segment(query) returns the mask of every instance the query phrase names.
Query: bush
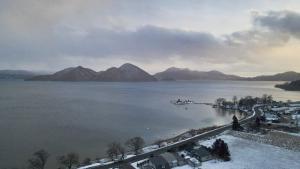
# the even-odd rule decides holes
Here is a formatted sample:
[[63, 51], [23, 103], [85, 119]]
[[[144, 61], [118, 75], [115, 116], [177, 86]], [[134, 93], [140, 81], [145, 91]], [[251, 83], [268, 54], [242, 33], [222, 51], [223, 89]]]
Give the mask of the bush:
[[226, 143], [221, 139], [216, 139], [216, 140], [213, 144], [211, 150], [212, 153], [225, 161], [229, 161], [230, 159], [230, 153], [227, 143]]

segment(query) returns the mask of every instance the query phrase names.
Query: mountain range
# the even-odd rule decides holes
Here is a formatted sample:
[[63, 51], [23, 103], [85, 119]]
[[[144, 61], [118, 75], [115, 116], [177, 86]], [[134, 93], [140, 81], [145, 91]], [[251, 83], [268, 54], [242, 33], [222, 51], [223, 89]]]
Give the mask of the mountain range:
[[291, 71], [272, 75], [265, 75], [253, 77], [243, 77], [235, 75], [225, 74], [221, 72], [213, 70], [214, 71], [198, 71], [192, 70], [185, 68], [179, 68], [173, 67], [169, 68], [164, 71], [152, 75], [148, 73], [142, 69], [130, 63], [126, 63], [119, 67], [112, 67], [104, 71], [97, 72], [91, 69], [82, 67], [82, 66], [67, 68], [57, 72], [53, 74], [45, 75], [36, 75], [36, 73], [26, 71], [22, 71], [6, 70], [0, 71], [0, 79], [7, 78], [17, 78], [35, 81], [96, 81], [119, 82], [123, 81], [134, 82], [165, 80], [168, 81], [177, 80], [236, 80], [259, 81], [291, 81], [300, 80], [300, 73], [295, 72]]
[[0, 79], [25, 79], [30, 78], [37, 75], [36, 73], [28, 71], [22, 70], [0, 70]]
[[283, 89], [289, 91], [300, 91], [300, 80], [295, 80], [297, 81], [292, 81], [287, 83], [281, 84], [279, 84], [275, 85], [275, 87]]
[[295, 72], [291, 71], [276, 74], [272, 75], [265, 75], [253, 77], [244, 77], [233, 75], [225, 74], [221, 72], [217, 71], [198, 71], [190, 70], [186, 68], [178, 68], [172, 67], [170, 68], [165, 70], [165, 71], [157, 73], [154, 76], [159, 80], [237, 80], [258, 81], [290, 81], [299, 80], [300, 78], [300, 73]]
[[273, 75], [266, 75], [258, 76], [250, 78], [245, 78], [245, 80], [249, 80], [262, 81], [291, 81], [300, 80], [300, 73], [299, 73], [292, 71], [287, 71], [289, 72], [280, 73]]
[[208, 72], [202, 71], [198, 71], [190, 70], [186, 68], [181, 68], [171, 67], [162, 72], [157, 73], [153, 76], [155, 77], [159, 80], [243, 80], [243, 78], [238, 76], [232, 75], [228, 75], [218, 71], [206, 71]]
[[32, 78], [26, 79], [28, 80], [39, 81], [105, 81], [109, 82], [126, 81], [130, 82], [151, 81], [156, 81], [156, 78], [149, 74], [145, 71], [134, 65], [129, 63], [126, 63], [119, 67], [113, 67], [108, 69], [104, 71], [97, 72], [95, 71], [81, 66], [69, 68], [65, 69], [50, 75], [46, 75], [36, 76]]

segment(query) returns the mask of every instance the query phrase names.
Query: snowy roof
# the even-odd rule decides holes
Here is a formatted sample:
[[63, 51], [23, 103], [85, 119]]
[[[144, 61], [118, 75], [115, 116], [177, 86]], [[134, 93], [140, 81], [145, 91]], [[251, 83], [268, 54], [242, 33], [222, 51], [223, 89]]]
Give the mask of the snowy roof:
[[169, 163], [172, 163], [173, 161], [177, 161], [177, 158], [171, 153], [167, 152], [160, 155]]
[[271, 108], [272, 111], [282, 111], [290, 109], [287, 107], [279, 107], [277, 108]]
[[294, 107], [300, 107], [300, 104], [289, 104], [289, 106]]
[[202, 157], [211, 155], [209, 151], [203, 146], [202, 146], [199, 148], [194, 150], [193, 149], [191, 153], [195, 155], [200, 156]]
[[151, 163], [155, 165], [156, 166], [166, 166], [166, 168], [170, 168], [167, 161], [161, 156], [155, 156], [149, 159]]
[[199, 160], [198, 160], [195, 158], [190, 158], [190, 161], [194, 163], [195, 164], [199, 164], [200, 163]]

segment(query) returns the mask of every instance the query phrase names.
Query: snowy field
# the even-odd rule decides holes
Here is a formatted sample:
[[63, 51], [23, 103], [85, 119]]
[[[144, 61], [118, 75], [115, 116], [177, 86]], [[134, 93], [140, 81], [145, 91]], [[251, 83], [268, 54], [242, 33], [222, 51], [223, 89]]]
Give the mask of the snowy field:
[[[231, 161], [226, 162], [218, 161], [214, 160], [202, 163], [201, 169], [300, 169], [300, 152], [297, 152], [278, 147], [251, 141], [245, 139], [239, 138], [229, 135], [222, 135], [218, 137], [224, 140], [228, 145], [231, 155]], [[215, 139], [210, 139], [212, 140], [208, 140], [200, 142], [200, 145], [211, 146]], [[192, 169], [188, 166], [183, 166], [181, 167], [176, 167], [176, 169]]]

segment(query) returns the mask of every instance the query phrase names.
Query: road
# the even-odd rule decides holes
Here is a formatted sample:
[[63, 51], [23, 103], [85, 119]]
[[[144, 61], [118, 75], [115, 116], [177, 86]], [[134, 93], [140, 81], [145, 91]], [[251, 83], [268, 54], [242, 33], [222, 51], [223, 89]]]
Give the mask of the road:
[[[202, 139], [208, 138], [219, 134], [227, 130], [232, 128], [232, 127], [231, 123], [222, 127], [206, 132], [178, 142], [172, 144], [168, 144], [167, 146], [145, 153], [135, 156], [124, 159], [124, 160], [108, 164], [102, 165], [93, 165], [77, 168], [80, 169], [103, 169], [114, 168], [127, 163], [131, 163], [135, 162], [151, 157], [161, 154], [168, 151], [169, 150], [175, 149], [184, 145], [185, 145], [196, 142]], [[250, 116], [242, 120], [240, 120], [240, 124], [242, 125], [247, 123], [254, 119], [258, 114], [257, 112], [259, 111], [258, 108], [262, 105], [255, 105], [252, 109], [253, 114]]]

